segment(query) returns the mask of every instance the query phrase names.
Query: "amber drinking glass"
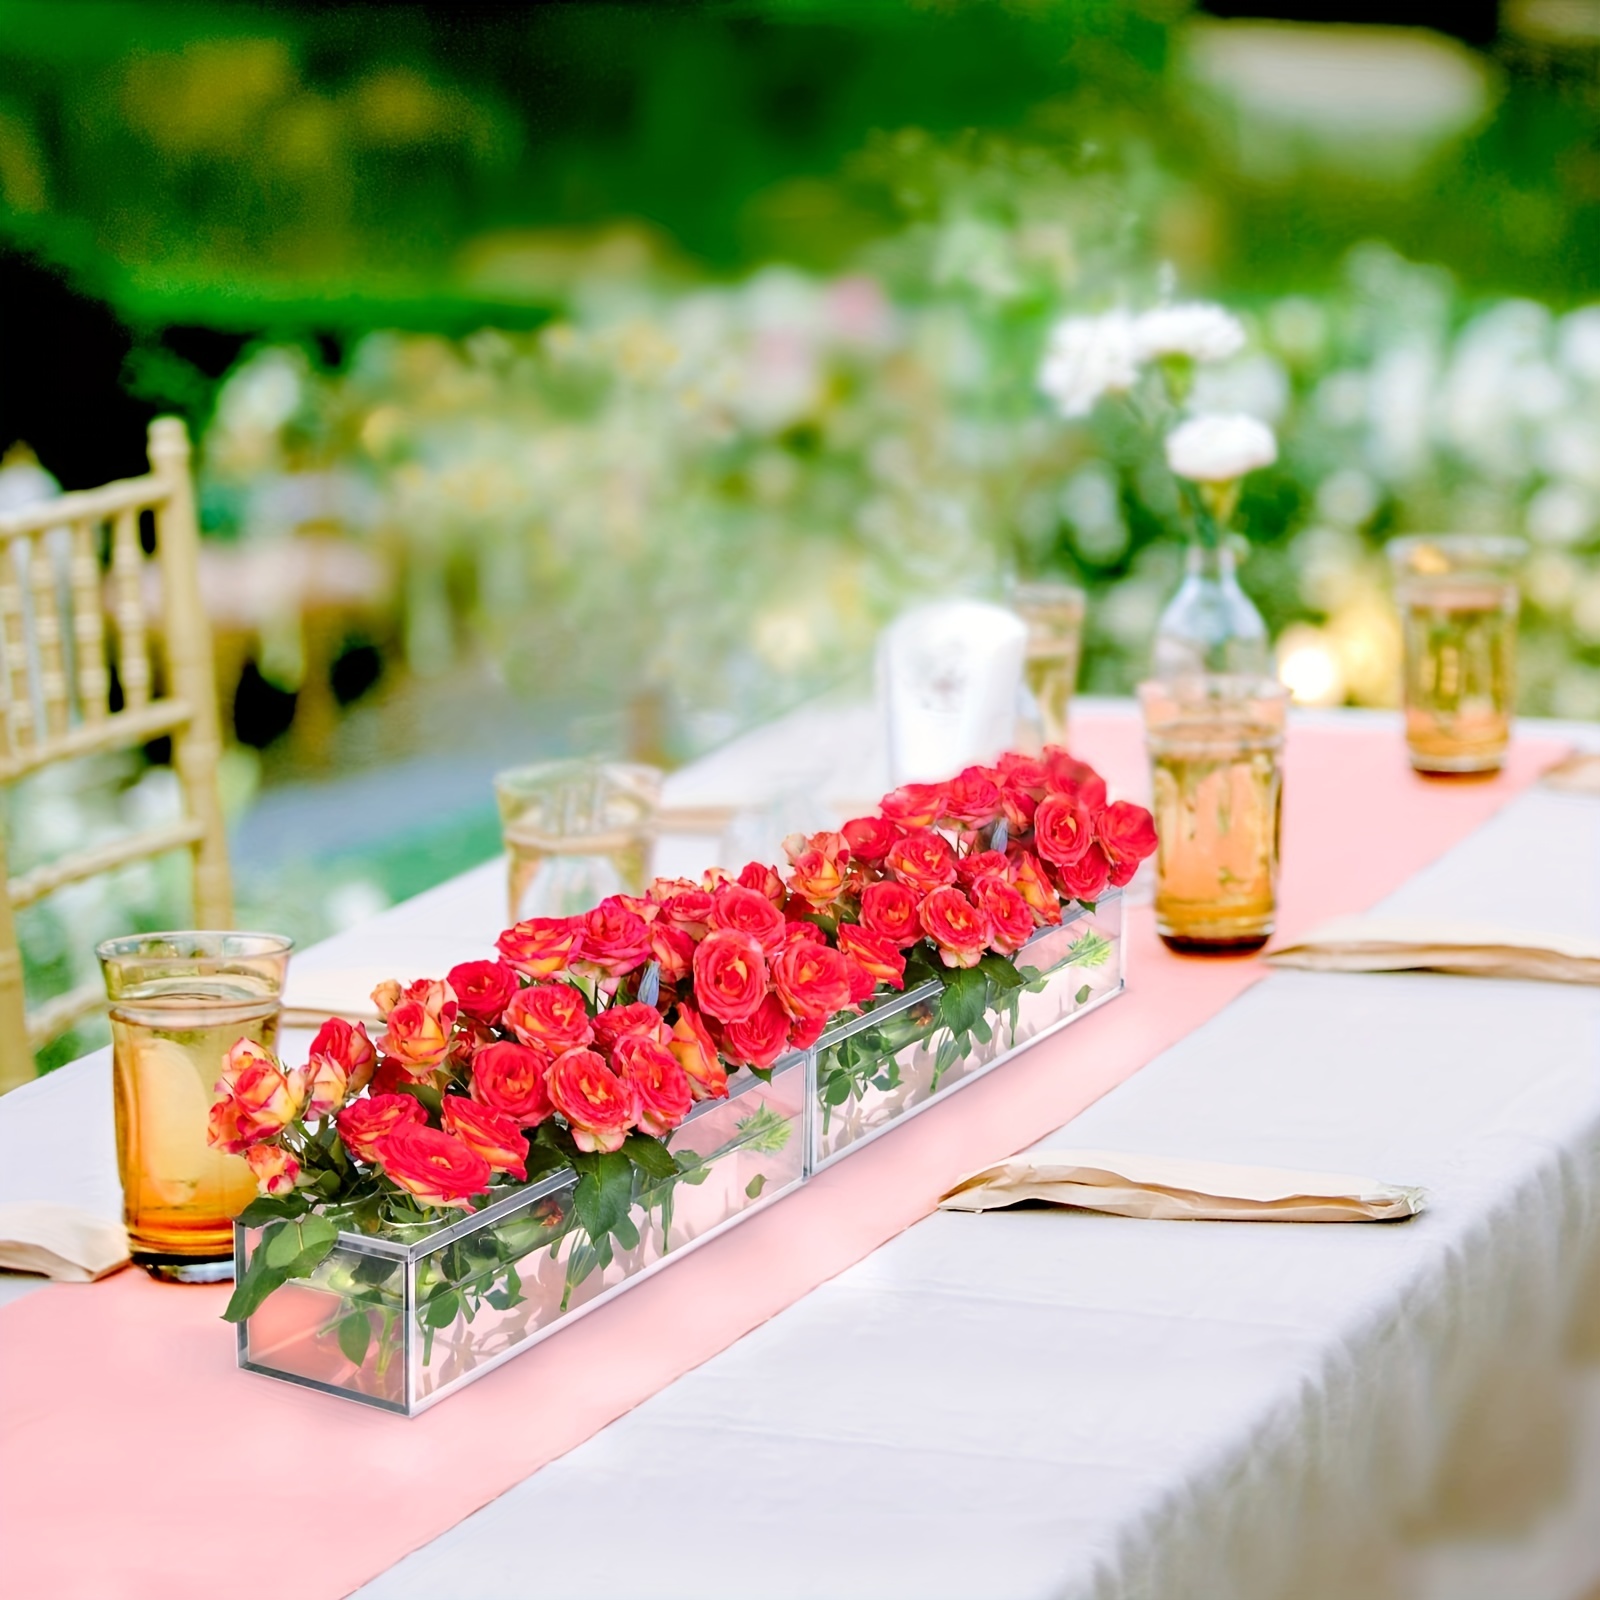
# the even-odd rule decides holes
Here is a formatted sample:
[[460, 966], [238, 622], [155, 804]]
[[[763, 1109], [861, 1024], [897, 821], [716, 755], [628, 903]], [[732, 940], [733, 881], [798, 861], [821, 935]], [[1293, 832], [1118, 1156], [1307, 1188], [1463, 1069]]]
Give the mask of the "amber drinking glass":
[[1174, 950], [1208, 953], [1243, 952], [1261, 947], [1274, 929], [1280, 848], [1281, 766], [1288, 691], [1272, 680], [1229, 675], [1202, 675], [1140, 685], [1140, 694], [1153, 777], [1153, 805], [1158, 835], [1155, 902], [1158, 934]]
[[1012, 608], [1028, 627], [1024, 655], [1024, 680], [1034, 706], [1043, 743], [1061, 745], [1067, 744], [1069, 703], [1077, 682], [1087, 601], [1083, 590], [1066, 583], [1040, 582], [1017, 585], [1012, 597]]
[[241, 1037], [273, 1049], [292, 940], [278, 935], [242, 932], [183, 931], [146, 934], [107, 941], [97, 947], [110, 1004], [118, 1160], [132, 1257], [156, 1277], [179, 1282], [221, 1282], [233, 1276], [233, 1219], [256, 1195], [256, 1183], [244, 1158], [213, 1151], [207, 1144], [207, 1120], [225, 1054]]
[[509, 909], [512, 923], [534, 916], [561, 916], [586, 911], [610, 894], [643, 892], [659, 824], [661, 771], [651, 766], [577, 759], [531, 765], [498, 774], [494, 782], [509, 866]]
[[1519, 595], [1515, 572], [1527, 548], [1520, 540], [1503, 537], [1450, 535], [1406, 537], [1388, 545], [1404, 639], [1404, 702], [1407, 748], [1413, 768], [1432, 775], [1494, 773], [1502, 765], [1510, 737]]

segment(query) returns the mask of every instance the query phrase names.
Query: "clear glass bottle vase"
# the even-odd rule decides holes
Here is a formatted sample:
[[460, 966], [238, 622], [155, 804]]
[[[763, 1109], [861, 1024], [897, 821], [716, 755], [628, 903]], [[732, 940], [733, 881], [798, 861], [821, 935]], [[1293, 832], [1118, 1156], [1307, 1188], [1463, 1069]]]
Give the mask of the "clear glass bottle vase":
[[1190, 542], [1184, 580], [1158, 620], [1152, 668], [1157, 679], [1171, 679], [1201, 673], [1223, 673], [1261, 676], [1271, 674], [1266, 626], [1258, 610], [1238, 584], [1233, 550], [1225, 536], [1213, 544], [1199, 537]]

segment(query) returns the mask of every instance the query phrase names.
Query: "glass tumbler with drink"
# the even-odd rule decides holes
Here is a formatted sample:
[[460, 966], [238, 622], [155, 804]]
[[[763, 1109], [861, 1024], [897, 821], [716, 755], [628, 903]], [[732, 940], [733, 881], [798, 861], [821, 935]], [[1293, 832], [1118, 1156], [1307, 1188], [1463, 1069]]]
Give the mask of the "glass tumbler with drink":
[[1087, 600], [1082, 590], [1067, 583], [1035, 582], [1017, 585], [1012, 596], [1012, 608], [1028, 627], [1024, 653], [1024, 681], [1033, 704], [1043, 745], [1067, 744], [1069, 703], [1077, 681]]
[[1515, 538], [1472, 535], [1411, 536], [1391, 541], [1387, 548], [1394, 576], [1404, 640], [1404, 704], [1407, 747], [1412, 766], [1422, 773], [1463, 775], [1493, 773], [1501, 767], [1510, 739], [1519, 594], [1515, 571], [1527, 548]]
[[215, 1151], [207, 1144], [207, 1120], [226, 1052], [242, 1037], [273, 1050], [292, 940], [275, 934], [183, 930], [111, 939], [96, 947], [110, 1003], [117, 1152], [132, 1258], [159, 1279], [178, 1282], [224, 1282], [233, 1275], [233, 1219], [257, 1195], [256, 1181], [244, 1158]]
[[1139, 686], [1153, 779], [1153, 805], [1158, 835], [1155, 904], [1158, 934], [1174, 950], [1202, 953], [1246, 952], [1261, 947], [1274, 930], [1280, 850], [1281, 758], [1288, 692], [1273, 680], [1248, 676], [1205, 674]]

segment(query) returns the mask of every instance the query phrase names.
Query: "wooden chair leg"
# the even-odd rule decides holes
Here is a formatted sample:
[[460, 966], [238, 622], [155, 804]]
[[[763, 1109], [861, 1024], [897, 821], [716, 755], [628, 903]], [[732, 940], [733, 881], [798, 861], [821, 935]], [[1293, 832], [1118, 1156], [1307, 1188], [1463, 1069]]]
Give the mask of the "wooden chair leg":
[[0, 828], [0, 1094], [31, 1080], [36, 1076], [35, 1057], [29, 1045], [24, 992], [22, 959], [16, 933], [14, 912], [5, 885], [8, 875], [4, 830]]

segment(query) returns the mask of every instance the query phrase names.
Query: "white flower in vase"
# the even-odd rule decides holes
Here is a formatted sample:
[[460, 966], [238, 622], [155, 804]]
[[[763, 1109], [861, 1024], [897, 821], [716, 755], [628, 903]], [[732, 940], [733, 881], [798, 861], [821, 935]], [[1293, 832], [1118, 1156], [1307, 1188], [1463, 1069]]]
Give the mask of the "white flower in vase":
[[1055, 403], [1063, 416], [1068, 418], [1086, 416], [1103, 394], [1127, 392], [1138, 380], [1140, 363], [1133, 316], [1123, 311], [1111, 311], [1098, 316], [1069, 317], [1057, 323], [1052, 330], [1038, 379], [1040, 390]]
[[1180, 358], [1206, 363], [1227, 360], [1239, 352], [1245, 344], [1245, 331], [1238, 319], [1220, 306], [1204, 301], [1157, 307], [1142, 314], [1136, 319], [1133, 330], [1135, 347], [1140, 360]]
[[1201, 484], [1228, 484], [1236, 481], [1252, 471], [1272, 464], [1277, 460], [1277, 443], [1271, 428], [1257, 419], [1244, 414], [1218, 414], [1197, 416], [1183, 423], [1165, 437], [1166, 462], [1175, 475]]

